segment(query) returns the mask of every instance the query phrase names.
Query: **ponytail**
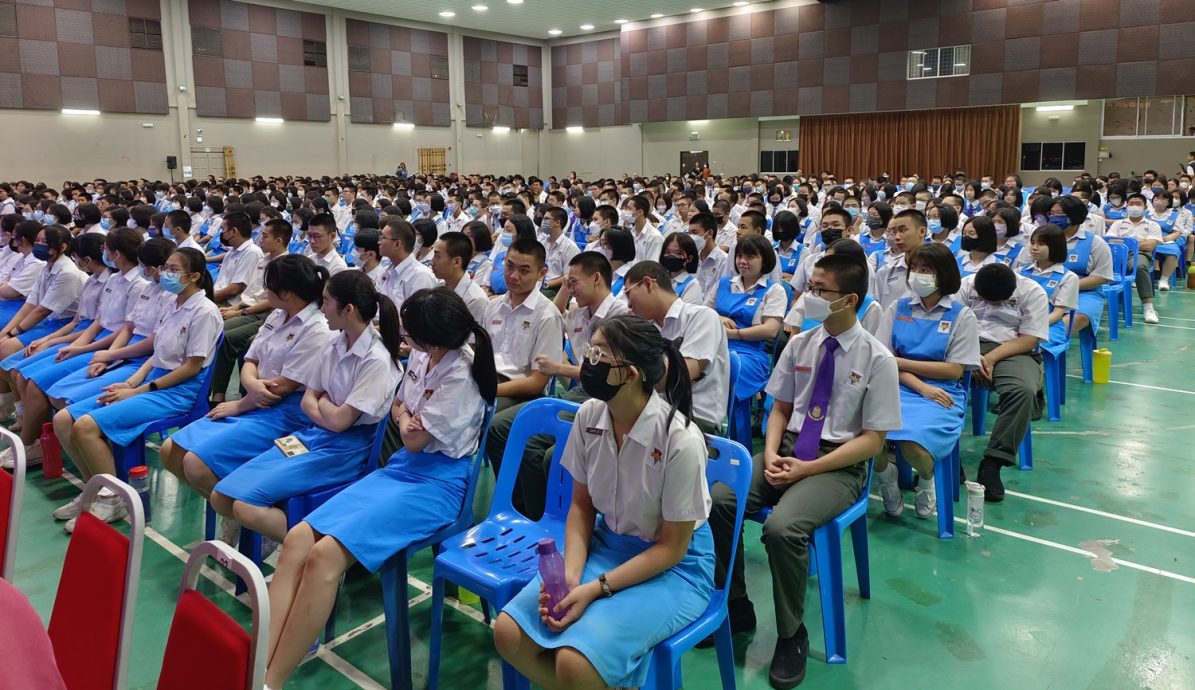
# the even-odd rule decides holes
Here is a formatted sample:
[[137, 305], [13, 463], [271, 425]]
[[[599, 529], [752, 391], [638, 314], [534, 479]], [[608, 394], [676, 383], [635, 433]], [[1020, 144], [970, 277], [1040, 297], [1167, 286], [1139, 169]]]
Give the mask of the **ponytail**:
[[400, 352], [401, 338], [400, 320], [398, 311], [393, 301], [386, 295], [377, 292], [377, 310], [379, 317], [379, 330], [381, 338], [393, 361], [398, 362], [401, 358]]
[[680, 351], [678, 341], [668, 341], [665, 354], [668, 364], [665, 380], [665, 395], [672, 405], [669, 415], [669, 424], [675, 412], [680, 411], [685, 417], [686, 425], [692, 421], [692, 387], [686, 362]]
[[497, 383], [497, 374], [494, 362], [492, 343], [488, 333], [484, 327], [474, 321], [471, 328], [474, 339], [473, 348], [474, 352], [471, 373], [482, 397], [488, 404], [492, 404], [496, 401]]
[[200, 277], [198, 284], [208, 299], [214, 301], [214, 282], [210, 272], [206, 271], [206, 265], [200, 273]]

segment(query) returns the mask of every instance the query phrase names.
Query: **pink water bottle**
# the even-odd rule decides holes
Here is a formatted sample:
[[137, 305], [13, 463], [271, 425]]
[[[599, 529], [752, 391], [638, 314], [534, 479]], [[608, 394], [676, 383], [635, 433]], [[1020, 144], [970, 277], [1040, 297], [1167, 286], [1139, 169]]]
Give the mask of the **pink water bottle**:
[[555, 606], [567, 596], [570, 590], [567, 582], [563, 557], [557, 550], [554, 539], [548, 538], [539, 541], [536, 548], [539, 558], [539, 570], [543, 583], [544, 590], [548, 596], [547, 607], [550, 616], [557, 620], [563, 618], [567, 611], [556, 611]]

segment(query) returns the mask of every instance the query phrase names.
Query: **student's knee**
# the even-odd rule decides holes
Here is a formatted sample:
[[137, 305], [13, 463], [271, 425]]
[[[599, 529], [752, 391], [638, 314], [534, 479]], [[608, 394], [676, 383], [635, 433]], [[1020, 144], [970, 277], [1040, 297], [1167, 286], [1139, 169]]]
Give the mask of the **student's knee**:
[[514, 619], [505, 613], [500, 613], [495, 623], [494, 630], [494, 640], [496, 649], [503, 658], [509, 661], [517, 656], [526, 636]]
[[183, 477], [184, 473], [182, 459], [176, 456], [176, 448], [172, 441], [167, 439], [160, 448], [159, 453], [159, 457], [164, 468], [176, 476]]
[[802, 549], [806, 548], [812, 529], [806, 529], [801, 522], [773, 512], [765, 521], [762, 528], [761, 540], [768, 549], [777, 546], [798, 547]]
[[181, 470], [186, 480], [193, 485], [201, 487], [208, 486], [209, 489], [214, 486], [218, 479], [202, 459], [190, 452], [186, 452], [182, 457], [181, 464]]
[[572, 686], [581, 685], [593, 679], [597, 673], [595, 668], [583, 654], [573, 648], [565, 647], [557, 651], [555, 660], [557, 681], [566, 686]]
[[345, 558], [343, 549], [334, 538], [325, 536], [314, 543], [307, 556], [304, 568], [304, 581], [313, 578], [327, 582], [338, 581], [345, 570]]
[[234, 500], [214, 490], [209, 497], [209, 501], [217, 513], [230, 518], [233, 514], [234, 504]]
[[1, 343], [0, 344], [0, 355], [7, 357], [12, 355], [26, 347], [16, 338], [10, 338]]
[[85, 415], [72, 424], [72, 433], [76, 439], [93, 439], [101, 436], [101, 431], [90, 415]]
[[737, 507], [737, 498], [735, 492], [729, 487], [718, 482], [713, 488], [711, 492], [712, 503], [711, 514], [711, 520], [716, 514], [720, 519], [729, 516], [732, 521]]

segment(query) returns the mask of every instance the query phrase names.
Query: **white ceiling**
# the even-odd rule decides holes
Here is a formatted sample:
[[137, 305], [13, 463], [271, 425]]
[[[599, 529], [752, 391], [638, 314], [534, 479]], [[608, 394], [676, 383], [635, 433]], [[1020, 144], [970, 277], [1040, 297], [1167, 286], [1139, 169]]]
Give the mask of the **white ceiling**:
[[[649, 20], [652, 14], [661, 14], [665, 17], [692, 16], [691, 9], [713, 10], [735, 6], [732, 0], [577, 0], [525, 0], [520, 4], [509, 4], [507, 0], [327, 0], [326, 4], [350, 11], [363, 12], [421, 22], [446, 25], [547, 41], [556, 38], [565, 38], [614, 31], [621, 27], [614, 20], [625, 19], [631, 22]], [[439, 16], [444, 11], [454, 12], [455, 16], [448, 18]], [[471, 8], [476, 5], [485, 5], [488, 10], [478, 11]], [[560, 29], [560, 36], [548, 34], [551, 29]], [[594, 25], [592, 30], [581, 30], [580, 25]]]

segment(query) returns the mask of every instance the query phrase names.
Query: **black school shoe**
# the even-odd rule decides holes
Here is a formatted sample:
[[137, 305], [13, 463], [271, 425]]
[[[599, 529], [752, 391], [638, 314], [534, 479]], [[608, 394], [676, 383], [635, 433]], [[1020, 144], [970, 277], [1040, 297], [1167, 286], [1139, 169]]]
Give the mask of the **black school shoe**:
[[808, 631], [803, 623], [795, 635], [789, 638], [778, 638], [774, 654], [769, 668], [769, 681], [772, 687], [778, 690], [788, 690], [797, 686], [802, 683], [805, 677], [809, 647]]
[[1000, 471], [1005, 464], [1000, 460], [985, 456], [978, 467], [977, 481], [985, 487], [985, 501], [995, 503], [1002, 502], [1006, 493], [1000, 477]]
[[[756, 629], [757, 622], [753, 604], [747, 597], [739, 600], [732, 600], [728, 602], [728, 616], [732, 634], [751, 632]], [[696, 646], [702, 649], [713, 648], [715, 644], [715, 635], [710, 635], [699, 642]]]

